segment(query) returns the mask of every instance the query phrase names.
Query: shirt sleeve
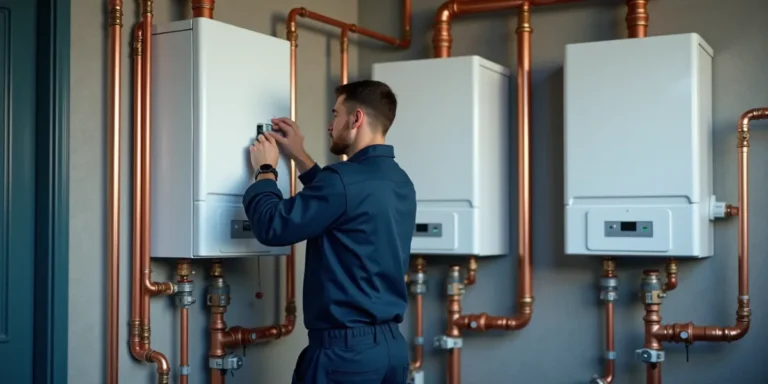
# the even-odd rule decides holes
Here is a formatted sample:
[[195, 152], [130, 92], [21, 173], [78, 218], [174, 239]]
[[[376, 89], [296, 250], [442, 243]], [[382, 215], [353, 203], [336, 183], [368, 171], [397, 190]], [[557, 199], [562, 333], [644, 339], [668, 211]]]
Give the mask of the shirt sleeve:
[[311, 168], [304, 172], [299, 175], [298, 178], [301, 182], [304, 187], [310, 185], [316, 178], [321, 171], [320, 167], [316, 162]]
[[268, 179], [258, 181], [251, 185], [243, 196], [243, 203], [247, 217], [251, 224], [252, 231], [259, 242], [268, 246], [280, 246], [291, 245], [319, 235], [324, 231], [337, 219], [346, 212], [346, 190], [339, 174], [331, 169], [318, 170], [311, 183], [293, 197], [284, 199], [275, 181]]

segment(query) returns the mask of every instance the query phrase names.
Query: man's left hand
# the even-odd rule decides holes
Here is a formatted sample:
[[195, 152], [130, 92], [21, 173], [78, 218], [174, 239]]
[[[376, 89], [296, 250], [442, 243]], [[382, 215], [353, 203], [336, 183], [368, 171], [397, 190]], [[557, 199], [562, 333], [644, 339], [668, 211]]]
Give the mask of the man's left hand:
[[269, 164], [276, 168], [279, 160], [279, 151], [275, 139], [266, 135], [261, 134], [257, 138], [250, 147], [250, 159], [254, 170], [258, 170], [263, 164]]

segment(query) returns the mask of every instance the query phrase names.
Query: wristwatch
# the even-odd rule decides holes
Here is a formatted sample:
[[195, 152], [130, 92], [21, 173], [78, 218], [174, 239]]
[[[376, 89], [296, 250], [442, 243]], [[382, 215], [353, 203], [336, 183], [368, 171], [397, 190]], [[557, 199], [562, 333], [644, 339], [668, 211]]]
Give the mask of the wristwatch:
[[276, 181], [278, 177], [278, 173], [276, 169], [270, 164], [262, 164], [257, 171], [255, 177], [256, 180], [260, 174], [270, 173], [274, 175]]

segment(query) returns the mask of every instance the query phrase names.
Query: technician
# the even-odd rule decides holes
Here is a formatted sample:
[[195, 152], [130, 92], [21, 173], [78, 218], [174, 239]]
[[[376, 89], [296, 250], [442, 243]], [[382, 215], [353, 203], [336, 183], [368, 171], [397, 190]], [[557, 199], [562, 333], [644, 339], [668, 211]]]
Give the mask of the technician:
[[[407, 293], [404, 277], [407, 271], [416, 213], [415, 189], [408, 175], [395, 161], [393, 147], [385, 144], [385, 137], [395, 118], [397, 101], [391, 89], [384, 83], [367, 80], [345, 84], [337, 88], [332, 124], [327, 128], [331, 140], [330, 151], [335, 155], [347, 155], [349, 160], [320, 168], [309, 156], [303, 146], [304, 138], [297, 124], [288, 118], [272, 119], [274, 132], [260, 135], [250, 148], [251, 163], [256, 171], [255, 182], [245, 192], [242, 202], [256, 238], [266, 246], [284, 246], [307, 240], [303, 295], [304, 324], [308, 331], [309, 345], [299, 354], [291, 383], [317, 384], [406, 384], [409, 369], [408, 346], [399, 330], [407, 305]], [[279, 157], [278, 143], [284, 153], [295, 161], [304, 189], [293, 197], [284, 199], [276, 183], [278, 176], [276, 169]]]

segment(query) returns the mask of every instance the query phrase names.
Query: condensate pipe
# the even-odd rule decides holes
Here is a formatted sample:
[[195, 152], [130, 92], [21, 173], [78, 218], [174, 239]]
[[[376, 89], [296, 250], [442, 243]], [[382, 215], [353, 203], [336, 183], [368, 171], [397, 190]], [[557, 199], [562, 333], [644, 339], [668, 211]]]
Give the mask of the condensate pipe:
[[[738, 168], [738, 288], [736, 319], [734, 326], [698, 326], [691, 323], [678, 323], [665, 325], [661, 324], [660, 307], [660, 300], [654, 304], [646, 302], [644, 319], [645, 325], [645, 341], [644, 348], [656, 351], [662, 350], [661, 343], [667, 342], [692, 344], [697, 341], [714, 342], [732, 342], [742, 339], [749, 331], [751, 313], [749, 291], [749, 173], [748, 151], [750, 145], [749, 126], [752, 121], [768, 119], [768, 107], [748, 110], [741, 115], [737, 128]], [[652, 384], [661, 384], [661, 363], [648, 363], [647, 368], [647, 383]], [[652, 275], [654, 271], [646, 271], [646, 278]]]
[[119, 265], [120, 249], [119, 245], [120, 235], [120, 171], [121, 99], [121, 75], [122, 19], [123, 13], [121, 0], [108, 0], [108, 31], [109, 37], [108, 60], [109, 65], [108, 94], [108, 164], [107, 197], [108, 201], [107, 238], [107, 267], [108, 271], [107, 304], [108, 309], [107, 320], [107, 384], [118, 384], [119, 372], [118, 340], [119, 336], [119, 292], [120, 278]]

